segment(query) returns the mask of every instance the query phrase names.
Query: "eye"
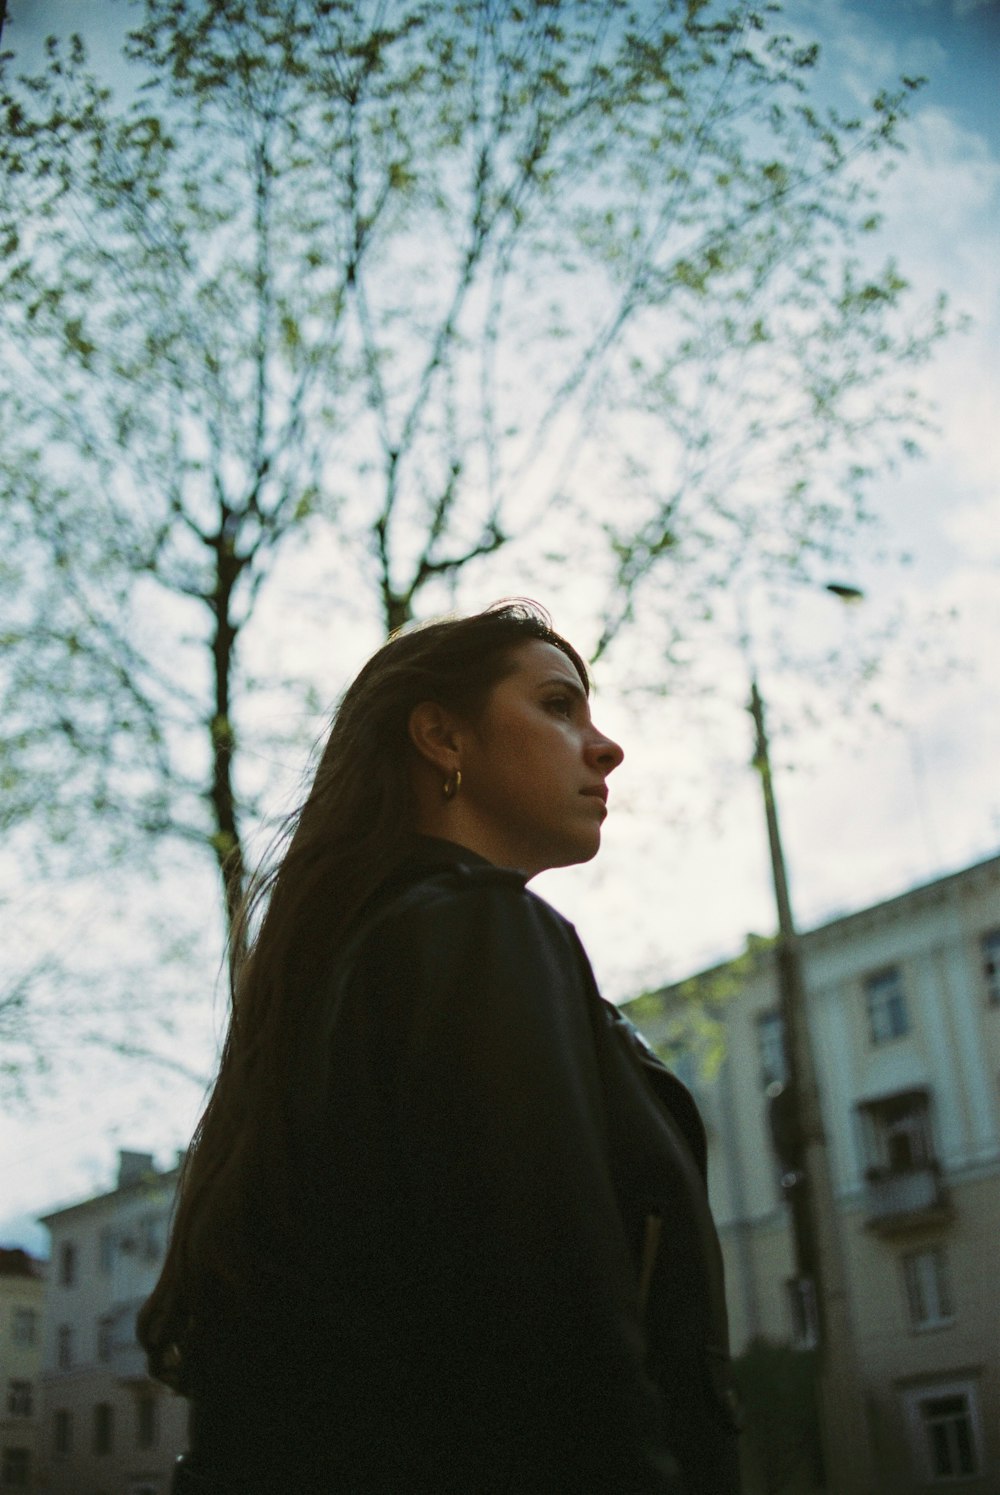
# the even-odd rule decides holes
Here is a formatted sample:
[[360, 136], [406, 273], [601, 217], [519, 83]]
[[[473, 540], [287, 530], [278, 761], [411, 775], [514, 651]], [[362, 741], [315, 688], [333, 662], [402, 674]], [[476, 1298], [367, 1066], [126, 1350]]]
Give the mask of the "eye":
[[546, 708], [558, 715], [569, 717], [572, 715], [574, 704], [573, 700], [568, 696], [561, 695], [552, 697], [546, 699], [545, 704]]

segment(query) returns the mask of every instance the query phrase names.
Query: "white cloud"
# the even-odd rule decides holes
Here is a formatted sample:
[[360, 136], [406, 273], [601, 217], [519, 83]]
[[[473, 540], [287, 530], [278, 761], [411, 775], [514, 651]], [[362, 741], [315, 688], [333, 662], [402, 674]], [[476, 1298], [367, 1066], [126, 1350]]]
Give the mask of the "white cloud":
[[[943, 523], [945, 530], [956, 545], [960, 546], [970, 559], [978, 559], [983, 569], [1000, 567], [1000, 498], [993, 504], [966, 504], [948, 511]], [[991, 577], [989, 599], [1000, 613], [1000, 585]]]

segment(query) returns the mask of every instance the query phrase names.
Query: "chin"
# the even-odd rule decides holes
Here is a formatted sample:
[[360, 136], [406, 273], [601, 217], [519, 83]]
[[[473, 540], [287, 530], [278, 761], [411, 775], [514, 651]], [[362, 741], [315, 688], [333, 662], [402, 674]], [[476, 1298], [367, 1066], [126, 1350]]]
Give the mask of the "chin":
[[599, 836], [595, 841], [589, 841], [585, 843], [578, 843], [571, 848], [565, 846], [547, 862], [547, 868], [551, 869], [582, 864], [594, 859], [600, 849], [601, 844]]

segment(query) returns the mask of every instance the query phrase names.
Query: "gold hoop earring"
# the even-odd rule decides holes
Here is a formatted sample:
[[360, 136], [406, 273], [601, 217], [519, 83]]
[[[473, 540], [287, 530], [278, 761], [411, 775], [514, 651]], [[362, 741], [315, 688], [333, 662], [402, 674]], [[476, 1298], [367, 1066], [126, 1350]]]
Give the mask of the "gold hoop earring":
[[462, 779], [461, 771], [456, 768], [453, 772], [446, 777], [442, 786], [442, 790], [443, 798], [447, 801], [452, 800], [455, 796], [460, 788]]

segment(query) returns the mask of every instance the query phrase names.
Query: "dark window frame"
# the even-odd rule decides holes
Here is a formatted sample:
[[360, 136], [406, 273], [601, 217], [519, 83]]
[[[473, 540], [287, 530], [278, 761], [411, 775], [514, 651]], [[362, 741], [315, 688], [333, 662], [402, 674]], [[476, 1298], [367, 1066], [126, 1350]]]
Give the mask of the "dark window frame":
[[8, 1380], [7, 1397], [7, 1414], [12, 1417], [32, 1417], [34, 1413], [34, 1386], [32, 1380], [21, 1377], [13, 1377]]
[[907, 1036], [912, 1030], [902, 967], [894, 963], [871, 972], [862, 979], [868, 1025], [869, 1040], [872, 1046], [879, 1046]]
[[[950, 1326], [955, 1320], [954, 1301], [950, 1283], [950, 1272], [944, 1245], [935, 1245], [904, 1252], [900, 1259], [903, 1286], [909, 1326], [913, 1331], [919, 1333]], [[934, 1262], [929, 1274], [920, 1264], [928, 1260]]]
[[21, 1489], [26, 1490], [32, 1488], [31, 1449], [19, 1446], [5, 1445], [0, 1458], [0, 1486], [4, 1491]]
[[987, 1006], [1000, 1007], [1000, 926], [983, 932], [979, 941], [982, 974], [985, 985]]
[[59, 1250], [59, 1259], [58, 1282], [61, 1287], [74, 1287], [78, 1280], [78, 1273], [79, 1261], [77, 1245], [74, 1241], [66, 1241], [61, 1244]]
[[143, 1392], [138, 1395], [136, 1402], [136, 1446], [142, 1450], [156, 1449], [159, 1441], [159, 1407], [157, 1395], [152, 1392]]
[[93, 1406], [92, 1433], [92, 1450], [95, 1456], [103, 1457], [112, 1455], [114, 1447], [114, 1408], [110, 1402], [99, 1402]]
[[72, 1453], [73, 1445], [73, 1414], [70, 1409], [62, 1408], [56, 1408], [53, 1414], [53, 1445], [54, 1453], [60, 1457], [67, 1457]]

